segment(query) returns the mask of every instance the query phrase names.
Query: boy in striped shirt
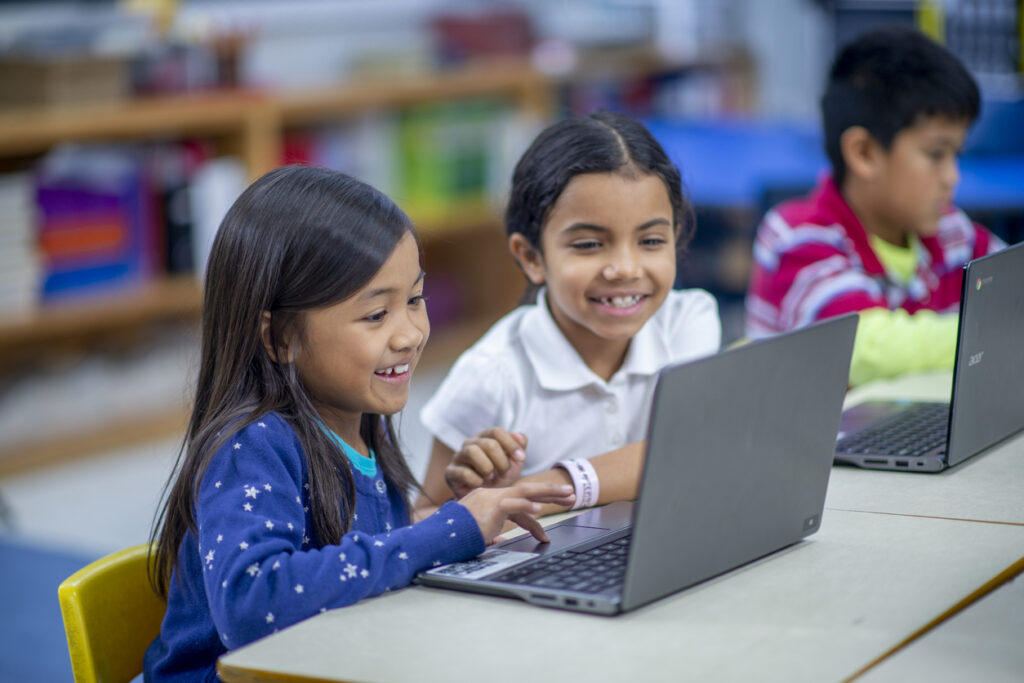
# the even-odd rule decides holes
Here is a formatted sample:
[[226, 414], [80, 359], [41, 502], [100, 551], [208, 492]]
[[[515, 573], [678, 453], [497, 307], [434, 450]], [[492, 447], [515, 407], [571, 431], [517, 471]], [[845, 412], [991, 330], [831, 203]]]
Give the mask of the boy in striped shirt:
[[754, 266], [746, 301], [748, 338], [763, 337], [848, 312], [859, 311], [860, 318], [850, 372], [851, 385], [907, 372], [952, 368], [955, 351], [962, 269], [964, 262], [1004, 247], [1002, 242], [950, 203], [959, 178], [957, 158], [969, 127], [979, 113], [980, 99], [976, 82], [954, 55], [915, 29], [892, 27], [868, 32], [845, 47], [833, 61], [822, 103], [825, 145], [833, 170], [807, 197], [784, 202], [767, 213], [759, 227], [754, 246]]

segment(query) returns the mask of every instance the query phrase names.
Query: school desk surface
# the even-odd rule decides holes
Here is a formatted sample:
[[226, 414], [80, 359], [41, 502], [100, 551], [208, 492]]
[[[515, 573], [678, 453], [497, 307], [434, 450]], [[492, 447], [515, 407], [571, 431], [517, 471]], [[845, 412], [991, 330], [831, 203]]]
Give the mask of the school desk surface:
[[[834, 468], [820, 532], [780, 552], [619, 617], [601, 617], [541, 608], [516, 601], [418, 586], [325, 613], [220, 658], [219, 671], [225, 681], [337, 680], [516, 681], [532, 678], [603, 681], [688, 679], [790, 681], [843, 680], [869, 665], [1017, 563], [1024, 547], [1024, 524], [949, 515], [932, 486], [944, 486], [962, 500], [977, 498], [972, 488], [989, 477], [970, 473], [990, 468], [1014, 470], [1024, 458], [1024, 439], [1007, 441], [961, 470], [959, 465], [943, 475], [867, 472], [886, 493], [870, 499], [854, 471]], [[914, 386], [914, 378], [879, 385], [878, 397], [892, 391], [932, 398], [948, 391], [948, 375], [935, 374]], [[1005, 499], [980, 516], [1001, 517], [1011, 504], [1009, 486], [986, 492]], [[874, 397], [870, 392], [857, 391], [854, 401]], [[996, 637], [1017, 639], [1014, 630]], [[901, 488], [907, 503], [896, 500]]]

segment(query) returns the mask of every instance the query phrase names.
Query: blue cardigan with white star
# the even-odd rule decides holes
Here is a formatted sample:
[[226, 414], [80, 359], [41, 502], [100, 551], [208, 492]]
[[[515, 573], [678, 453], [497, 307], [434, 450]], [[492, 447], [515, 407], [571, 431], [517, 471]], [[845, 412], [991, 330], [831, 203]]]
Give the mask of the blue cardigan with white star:
[[357, 498], [351, 528], [338, 545], [322, 545], [315, 537], [309, 512], [308, 478], [303, 451], [295, 431], [278, 415], [271, 413], [242, 429], [215, 454], [200, 484], [195, 511], [199, 534], [185, 533], [169, 589], [167, 608], [160, 634], [145, 653], [144, 668], [146, 681], [216, 680], [215, 663], [219, 655], [321, 612], [408, 585], [418, 571], [439, 564], [469, 558], [483, 551], [485, 544], [475, 521], [465, 506], [448, 502], [434, 516], [410, 526], [403, 497], [378, 474], [370, 478], [353, 469]]

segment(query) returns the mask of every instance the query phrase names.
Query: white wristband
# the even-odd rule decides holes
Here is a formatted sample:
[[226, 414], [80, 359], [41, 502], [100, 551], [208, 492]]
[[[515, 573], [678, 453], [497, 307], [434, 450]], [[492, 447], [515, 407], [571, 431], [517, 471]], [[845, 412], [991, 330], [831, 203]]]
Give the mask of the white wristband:
[[557, 462], [553, 467], [560, 467], [566, 470], [572, 479], [575, 492], [575, 501], [571, 509], [596, 506], [599, 495], [599, 481], [595, 469], [588, 459], [568, 459]]

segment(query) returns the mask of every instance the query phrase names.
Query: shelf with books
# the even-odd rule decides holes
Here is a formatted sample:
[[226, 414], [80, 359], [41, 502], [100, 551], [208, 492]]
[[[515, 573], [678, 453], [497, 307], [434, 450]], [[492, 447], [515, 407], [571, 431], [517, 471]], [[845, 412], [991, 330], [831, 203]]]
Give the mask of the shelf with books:
[[8, 368], [17, 361], [21, 352], [27, 349], [34, 353], [41, 347], [52, 345], [67, 345], [97, 336], [107, 335], [122, 330], [176, 320], [197, 320], [201, 311], [201, 287], [195, 277], [189, 274], [161, 277], [131, 289], [68, 300], [55, 304], [38, 307], [31, 311], [6, 316], [0, 320], [0, 368]]
[[257, 92], [234, 90], [176, 96], [152, 97], [106, 103], [85, 104], [68, 107], [13, 108], [0, 110], [0, 157], [28, 156], [41, 154], [62, 143], [132, 141], [176, 138], [205, 137], [221, 140], [231, 152], [240, 154], [248, 167], [255, 172], [270, 168], [277, 153], [278, 129], [271, 97]]
[[[204, 159], [234, 157], [249, 180], [286, 161], [290, 137], [352, 124], [364, 148], [389, 139], [392, 169], [379, 177], [359, 175], [392, 195], [408, 211], [421, 238], [429, 288], [435, 292], [429, 305], [435, 329], [429, 355], [435, 362], [448, 362], [518, 300], [523, 280], [506, 250], [501, 214], [502, 181], [538, 126], [553, 118], [562, 89], [574, 79], [646, 77], [674, 67], [642, 56], [623, 59], [581, 63], [577, 71], [559, 77], [543, 74], [524, 60], [493, 60], [436, 73], [389, 77], [371, 75], [316, 92], [285, 93], [226, 91], [49, 109], [0, 110], [0, 170], [24, 172], [51, 151], [70, 143], [114, 143], [144, 146], [194, 144], [203, 148]], [[202, 308], [199, 281], [185, 266], [179, 273], [166, 262], [130, 286], [85, 297], [73, 296], [18, 313], [0, 313], [0, 380], [6, 380], [31, 361], [68, 350], [118, 348], [117, 338], [139, 336], [166, 322], [183, 321], [194, 329]], [[87, 426], [70, 435], [43, 434], [35, 441], [0, 446], [0, 462], [44, 464], [61, 455], [88, 452], [178, 431], [183, 423], [181, 402], [173, 399], [164, 409]], [[484, 159], [468, 145], [452, 168], [430, 172], [432, 157], [450, 146], [449, 132], [471, 130], [505, 157]], [[496, 139], [493, 130], [503, 130], [508, 138]]]

